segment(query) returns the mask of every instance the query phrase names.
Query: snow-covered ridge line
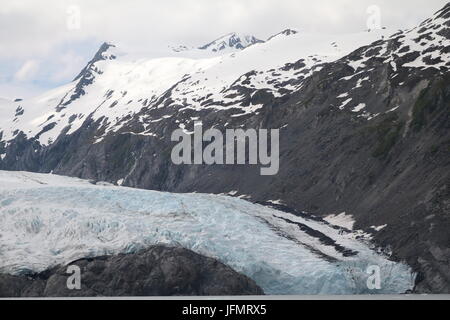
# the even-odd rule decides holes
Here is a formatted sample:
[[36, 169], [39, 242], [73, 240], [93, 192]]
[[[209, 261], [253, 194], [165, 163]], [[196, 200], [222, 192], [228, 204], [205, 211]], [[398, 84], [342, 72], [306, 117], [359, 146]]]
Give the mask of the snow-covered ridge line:
[[[298, 89], [300, 85], [298, 77], [306, 78], [314, 72], [316, 66], [321, 63], [335, 61], [361, 46], [379, 39], [387, 32], [383, 30], [378, 32], [354, 34], [341, 37], [299, 33], [284, 37], [276, 37], [270, 41], [251, 46], [242, 51], [204, 58], [185, 58], [183, 52], [172, 56], [153, 59], [122, 53], [120, 49], [110, 44], [104, 44], [95, 57], [73, 82], [35, 98], [15, 104], [26, 111], [16, 118], [14, 108], [4, 112], [0, 121], [0, 129], [3, 133], [3, 140], [7, 141], [15, 137], [21, 130], [28, 138], [37, 137], [41, 144], [46, 145], [55, 140], [65, 128], [70, 128], [65, 134], [70, 134], [76, 131], [89, 116], [95, 121], [104, 117], [107, 125], [106, 133], [119, 130], [123, 119], [155, 104], [170, 91], [172, 102], [170, 106], [200, 110], [207, 108], [234, 108], [236, 112], [246, 114], [257, 110], [258, 106], [249, 107], [243, 104], [241, 95], [236, 96], [234, 85], [246, 74], [253, 73], [246, 82], [238, 84], [253, 91], [262, 89], [267, 90], [276, 97]], [[285, 68], [289, 64], [294, 65], [298, 60], [303, 60], [302, 68]]]
[[[412, 288], [414, 277], [406, 265], [396, 263], [377, 253], [350, 233], [341, 234], [340, 229], [321, 222], [258, 205], [233, 197], [202, 194], [175, 194], [118, 187], [105, 184], [94, 185], [84, 180], [53, 175], [0, 171], [0, 272], [23, 274], [32, 271], [42, 271], [53, 265], [66, 264], [79, 258], [112, 255], [123, 252], [133, 252], [155, 244], [166, 244], [184, 247], [203, 255], [215, 258], [254, 279], [268, 294], [346, 294], [369, 293], [366, 283], [368, 266], [375, 265], [380, 267], [383, 275], [383, 288], [376, 293], [402, 293]], [[334, 240], [335, 244], [325, 244], [310, 234], [311, 230]], [[347, 255], [336, 249], [336, 243], [357, 254]]]
[[[80, 128], [87, 119], [102, 121], [102, 135], [95, 138], [95, 142], [101, 142], [105, 135], [119, 131], [126, 123], [128, 119], [145, 110], [164, 108], [168, 110], [166, 115], [175, 114], [179, 111], [190, 110], [197, 112], [204, 110], [232, 110], [234, 117], [256, 114], [264, 106], [260, 103], [251, 101], [254, 93], [262, 90], [277, 99], [300, 89], [304, 80], [320, 70], [322, 65], [336, 61], [361, 48], [368, 48], [353, 60], [349, 59], [345, 62], [355, 70], [355, 74], [364, 69], [368, 60], [376, 56], [392, 66], [394, 79], [400, 68], [435, 69], [446, 71], [450, 66], [450, 54], [447, 44], [449, 17], [447, 8], [413, 29], [394, 34], [386, 30], [374, 30], [355, 34], [339, 35], [307, 34], [288, 29], [264, 43], [253, 37], [246, 37], [233, 33], [221, 39], [232, 45], [240, 44], [246, 49], [210, 55], [199, 49], [171, 53], [164, 57], [151, 59], [125, 52], [111, 44], [104, 44], [95, 57], [73, 82], [38, 97], [3, 107], [0, 119], [1, 140], [7, 143], [21, 132], [28, 138], [35, 138], [43, 145], [49, 145], [62, 134], [71, 134]], [[147, 115], [140, 118], [142, 125], [150, 131], [137, 133], [152, 136], [150, 123], [163, 119]], [[364, 105], [348, 105], [354, 112], [371, 119], [377, 115], [366, 114]], [[388, 46], [389, 41], [395, 41], [397, 47], [393, 51]], [[352, 98], [345, 98], [339, 107], [346, 112], [344, 102]], [[355, 89], [363, 85], [365, 81], [361, 80]], [[406, 60], [398, 65], [396, 61]]]
[[213, 41], [203, 46], [199, 47], [200, 50], [208, 50], [214, 52], [224, 52], [229, 51], [234, 49], [241, 50], [245, 49], [252, 45], [259, 43], [264, 43], [264, 41], [260, 40], [253, 36], [249, 35], [239, 34], [235, 32], [232, 32]]

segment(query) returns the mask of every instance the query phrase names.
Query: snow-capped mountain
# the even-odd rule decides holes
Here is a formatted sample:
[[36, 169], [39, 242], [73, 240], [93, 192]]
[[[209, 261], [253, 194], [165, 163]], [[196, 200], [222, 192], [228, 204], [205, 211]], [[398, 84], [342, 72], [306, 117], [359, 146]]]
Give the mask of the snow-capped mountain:
[[[378, 243], [391, 246], [397, 258], [406, 260], [421, 275], [417, 290], [425, 292], [450, 292], [450, 276], [445, 263], [450, 257], [448, 250], [449, 153], [450, 49], [450, 3], [415, 28], [394, 33], [384, 29], [345, 35], [306, 34], [302, 32], [278, 35], [263, 43], [234, 34], [205, 46], [204, 50], [189, 50], [153, 59], [121, 51], [121, 47], [105, 43], [83, 71], [70, 83], [34, 98], [12, 103], [2, 103], [0, 122], [0, 169], [50, 172], [109, 182], [125, 186], [177, 192], [234, 193], [254, 201], [279, 200], [289, 207], [323, 216], [345, 212], [354, 219], [356, 228], [372, 233]], [[276, 177], [261, 177], [252, 166], [175, 166], [170, 161], [171, 133], [179, 127], [190, 133], [196, 120], [202, 120], [204, 127], [224, 130], [229, 128], [280, 129], [280, 172]]]
[[269, 41], [276, 37], [283, 36], [287, 36], [294, 35], [300, 32], [298, 31], [300, 30], [288, 28], [276, 34], [269, 37], [267, 41]]
[[[205, 57], [209, 57], [231, 53], [243, 50], [255, 44], [265, 43], [265, 41], [257, 39], [256, 36], [240, 34], [233, 32], [217, 39], [205, 45], [199, 47], [184, 45], [168, 45], [170, 52], [180, 53], [183, 55], [196, 58]], [[289, 36], [297, 33], [300, 31], [293, 29], [286, 29], [270, 37], [267, 41], [269, 41], [278, 36]], [[210, 56], [205, 56], [205, 52], [211, 54]]]
[[[80, 128], [88, 117], [95, 121], [102, 119], [104, 134], [96, 138], [98, 142], [111, 131], [117, 131], [123, 126], [130, 115], [136, 115], [144, 109], [151, 109], [150, 113], [163, 112], [166, 118], [176, 112], [191, 110], [195, 113], [207, 110], [229, 110], [239, 116], [252, 114], [262, 107], [261, 102], [249, 100], [257, 90], [261, 90], [278, 98], [297, 90], [305, 79], [320, 69], [323, 63], [334, 61], [362, 46], [381, 39], [386, 33], [362, 33], [345, 36], [338, 40], [336, 36], [298, 34], [283, 38], [275, 38], [271, 41], [245, 50], [215, 57], [197, 59], [176, 57], [149, 59], [121, 53], [115, 45], [108, 43], [103, 44], [93, 58], [72, 83], [56, 89], [30, 100], [21, 102], [6, 115], [0, 122], [3, 133], [3, 140], [7, 141], [13, 138], [20, 131], [30, 138], [37, 138], [42, 145], [48, 145], [50, 141], [55, 141], [63, 130], [68, 130], [65, 134], [71, 134]], [[155, 124], [160, 119], [148, 114], [148, 121]], [[193, 120], [187, 119], [179, 122], [180, 126], [188, 126]], [[16, 117], [16, 110], [29, 109], [27, 112]], [[150, 129], [138, 134], [153, 135]], [[162, 112], [160, 106], [170, 102]]]
[[385, 276], [382, 289], [377, 293], [402, 293], [412, 289], [414, 276], [406, 265], [394, 262], [373, 250], [365, 242], [357, 240], [358, 234], [315, 220], [287, 213], [227, 196], [191, 194], [175, 194], [132, 189], [104, 184], [93, 185], [87, 181], [52, 175], [0, 171], [0, 233], [2, 237], [0, 256], [0, 271], [16, 274], [43, 271], [59, 264], [66, 264], [81, 258], [91, 258], [122, 253], [134, 253], [153, 245], [162, 244], [186, 248], [208, 257], [213, 257], [251, 278], [269, 294], [281, 295], [292, 294], [354, 294], [371, 293], [366, 285], [368, 276], [366, 270], [368, 265], [378, 265]]
[[238, 50], [242, 50], [248, 47], [258, 43], [262, 43], [265, 41], [260, 40], [255, 37], [251, 35], [239, 34], [234, 32], [223, 36], [203, 46], [199, 47], [200, 50], [205, 50], [215, 52], [228, 52]]

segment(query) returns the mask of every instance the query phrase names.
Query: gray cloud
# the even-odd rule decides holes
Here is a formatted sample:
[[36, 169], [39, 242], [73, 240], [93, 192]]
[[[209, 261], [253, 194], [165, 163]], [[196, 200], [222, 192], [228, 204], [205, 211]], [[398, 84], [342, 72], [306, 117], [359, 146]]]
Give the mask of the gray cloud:
[[[199, 45], [231, 31], [249, 33], [263, 39], [287, 27], [294, 27], [306, 32], [344, 33], [361, 31], [365, 29], [368, 16], [367, 9], [370, 5], [378, 5], [381, 10], [381, 24], [393, 29], [408, 28], [413, 26], [428, 17], [448, 2], [444, 0], [317, 0], [311, 1], [293, 0], [132, 0], [3, 0], [0, 6], [0, 74], [0, 96], [8, 94], [1, 89], [15, 87], [14, 76], [29, 61], [33, 61], [40, 66], [39, 70], [28, 74], [27, 80], [34, 81], [35, 86], [44, 89], [69, 80], [73, 77], [72, 70], [80, 69], [103, 41], [112, 41], [137, 50], [148, 51], [156, 51], [170, 44]], [[77, 28], [77, 9], [80, 13], [80, 28]]]

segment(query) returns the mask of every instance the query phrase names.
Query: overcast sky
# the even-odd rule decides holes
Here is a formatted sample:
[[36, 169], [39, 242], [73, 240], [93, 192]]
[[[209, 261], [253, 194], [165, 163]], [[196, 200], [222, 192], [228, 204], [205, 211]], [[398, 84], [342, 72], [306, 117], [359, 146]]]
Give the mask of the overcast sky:
[[140, 51], [150, 52], [175, 44], [201, 45], [232, 31], [250, 34], [262, 39], [289, 27], [305, 32], [342, 33], [359, 32], [367, 28], [368, 8], [376, 4], [380, 9], [381, 25], [397, 30], [413, 27], [443, 7], [449, 1], [443, 0], [258, 0], [1, 0], [0, 9], [0, 97], [14, 98], [32, 96], [48, 89], [71, 81], [98, 49], [102, 42], [109, 41]]

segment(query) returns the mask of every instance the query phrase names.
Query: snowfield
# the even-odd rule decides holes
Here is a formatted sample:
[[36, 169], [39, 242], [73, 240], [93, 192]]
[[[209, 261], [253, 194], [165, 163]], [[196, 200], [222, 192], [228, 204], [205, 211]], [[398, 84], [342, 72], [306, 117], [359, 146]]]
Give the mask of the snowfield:
[[[403, 293], [413, 287], [414, 276], [408, 266], [391, 261], [374, 251], [367, 242], [356, 239], [357, 232], [350, 232], [327, 223], [287, 213], [227, 196], [200, 194], [176, 194], [134, 189], [103, 184], [96, 185], [84, 180], [53, 175], [0, 171], [0, 272], [15, 274], [41, 271], [58, 264], [66, 264], [80, 258], [131, 252], [156, 244], [166, 244], [184, 247], [206, 256], [215, 258], [255, 280], [267, 294], [283, 295], [288, 294], [336, 294]], [[367, 288], [368, 266], [379, 266], [381, 270], [381, 289], [372, 291]]]

